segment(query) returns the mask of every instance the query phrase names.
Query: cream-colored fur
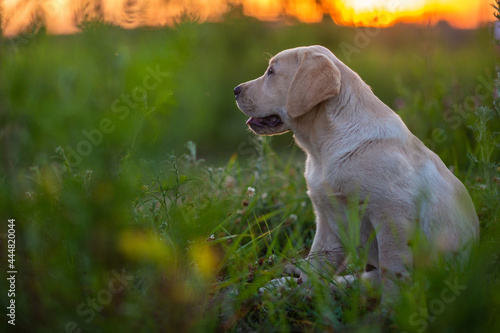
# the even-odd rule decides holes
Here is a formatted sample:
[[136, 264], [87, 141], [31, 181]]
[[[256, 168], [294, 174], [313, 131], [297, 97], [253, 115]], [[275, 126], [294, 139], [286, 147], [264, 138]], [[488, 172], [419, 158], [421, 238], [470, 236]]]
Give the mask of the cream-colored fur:
[[[270, 60], [268, 69], [264, 75], [234, 88], [237, 106], [249, 117], [248, 125], [256, 134], [271, 135], [293, 131], [296, 142], [307, 154], [305, 173], [309, 194], [316, 216], [316, 233], [307, 261], [312, 266], [328, 274], [340, 274], [347, 263], [340, 228], [345, 228], [348, 221], [346, 214], [350, 202], [356, 200], [364, 214], [360, 225], [361, 245], [368, 245], [368, 263], [375, 271], [362, 274], [374, 284], [382, 281], [383, 295], [394, 292], [396, 278], [406, 274], [414, 261], [408, 245], [408, 237], [415, 228], [422, 230], [435, 254], [466, 251], [468, 246], [479, 236], [478, 219], [471, 199], [463, 184], [452, 174], [440, 159], [410, 132], [398, 115], [376, 97], [358, 75], [322, 46], [309, 46], [282, 51]], [[352, 281], [354, 276], [343, 277], [337, 276], [334, 280]], [[299, 282], [307, 280], [307, 275], [302, 272]], [[376, 232], [372, 242], [367, 239]]]

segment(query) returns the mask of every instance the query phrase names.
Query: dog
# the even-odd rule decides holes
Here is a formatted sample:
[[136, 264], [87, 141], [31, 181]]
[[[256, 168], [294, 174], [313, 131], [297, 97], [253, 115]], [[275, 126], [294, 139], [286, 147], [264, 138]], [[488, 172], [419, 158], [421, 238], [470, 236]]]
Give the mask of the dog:
[[[312, 202], [316, 218], [316, 233], [306, 261], [318, 271], [332, 275], [334, 281], [352, 283], [359, 275], [341, 275], [348, 264], [345, 250], [346, 242], [341, 233], [349, 228], [348, 209], [353, 201], [363, 214], [359, 223], [360, 245], [367, 250], [367, 270], [359, 277], [375, 286], [382, 284], [382, 299], [397, 292], [397, 280], [408, 275], [413, 263], [413, 256], [409, 243], [412, 233], [417, 229], [424, 233], [433, 255], [467, 253], [479, 236], [479, 224], [473, 203], [464, 185], [454, 176], [437, 155], [412, 134], [398, 115], [374, 95], [370, 87], [352, 70], [343, 63], [327, 48], [320, 46], [308, 46], [284, 50], [272, 58], [264, 75], [254, 80], [243, 83], [233, 89], [238, 108], [249, 117], [247, 124], [252, 131], [259, 135], [275, 135], [293, 131], [296, 143], [306, 153], [305, 177], [309, 196]], [[301, 276], [295, 281], [302, 283], [308, 280], [308, 274], [302, 269], [296, 272]], [[278, 279], [279, 284], [289, 279]]]

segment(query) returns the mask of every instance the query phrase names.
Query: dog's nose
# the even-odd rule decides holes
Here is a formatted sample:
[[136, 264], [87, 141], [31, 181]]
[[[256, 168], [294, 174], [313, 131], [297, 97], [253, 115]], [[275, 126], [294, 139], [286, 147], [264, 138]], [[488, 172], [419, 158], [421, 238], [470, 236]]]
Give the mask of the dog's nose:
[[234, 92], [235, 98], [238, 98], [239, 94], [241, 93], [242, 89], [241, 85], [239, 85], [234, 88]]

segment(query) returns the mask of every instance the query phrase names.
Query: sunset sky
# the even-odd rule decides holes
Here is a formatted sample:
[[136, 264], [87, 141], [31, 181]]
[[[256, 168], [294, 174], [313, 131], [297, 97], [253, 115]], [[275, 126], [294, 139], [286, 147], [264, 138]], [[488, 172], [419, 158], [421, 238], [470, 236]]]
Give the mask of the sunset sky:
[[105, 20], [124, 27], [131, 28], [142, 25], [154, 26], [171, 24], [183, 13], [194, 13], [202, 20], [217, 21], [234, 6], [241, 6], [244, 14], [263, 20], [277, 20], [284, 17], [293, 17], [304, 22], [319, 22], [325, 14], [330, 16], [337, 24], [350, 25], [388, 26], [401, 21], [422, 24], [434, 23], [444, 19], [456, 28], [474, 28], [485, 22], [493, 20], [491, 0], [324, 0], [320, 1], [312, 0], [137, 0], [133, 1], [127, 0], [0, 0], [3, 16], [2, 22], [4, 34], [11, 35], [18, 33], [29, 23], [31, 17], [37, 13], [43, 17], [50, 33], [72, 33], [77, 31], [74, 18], [84, 12], [94, 15], [100, 3], [100, 10]]

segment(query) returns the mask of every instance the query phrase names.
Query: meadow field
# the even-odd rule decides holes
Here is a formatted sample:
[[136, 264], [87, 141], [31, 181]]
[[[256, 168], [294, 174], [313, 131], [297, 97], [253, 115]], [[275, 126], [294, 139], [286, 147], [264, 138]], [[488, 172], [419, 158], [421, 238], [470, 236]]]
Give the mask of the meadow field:
[[[1, 325], [9, 332], [493, 332], [500, 331], [500, 163], [500, 100], [497, 95], [498, 50], [488, 27], [472, 30], [456, 30], [444, 23], [425, 27], [400, 24], [389, 28], [338, 27], [326, 18], [322, 23], [264, 22], [231, 13], [220, 23], [197, 23], [195, 18], [183, 17], [175, 27], [127, 30], [101, 22], [82, 22], [82, 32], [74, 35], [50, 35], [38, 24], [14, 38], [0, 37], [0, 191]], [[358, 285], [334, 295], [319, 278], [311, 295], [283, 288], [261, 295], [257, 291], [272, 279], [280, 276], [286, 263], [305, 257], [314, 237], [314, 216], [304, 180], [304, 154], [294, 144], [291, 134], [269, 138], [257, 137], [247, 130], [246, 119], [234, 103], [233, 87], [263, 74], [270, 56], [288, 47], [323, 44], [354, 70], [373, 88], [374, 93], [401, 116], [412, 132], [437, 153], [469, 190], [480, 218], [481, 240], [475, 247], [467, 266], [460, 269], [429, 263], [429, 253], [414, 243], [415, 264], [411, 282], [401, 286], [401, 299], [389, 309], [379, 307], [379, 291], [361, 293]], [[360, 220], [358, 214], [352, 213], [352, 224]]]

